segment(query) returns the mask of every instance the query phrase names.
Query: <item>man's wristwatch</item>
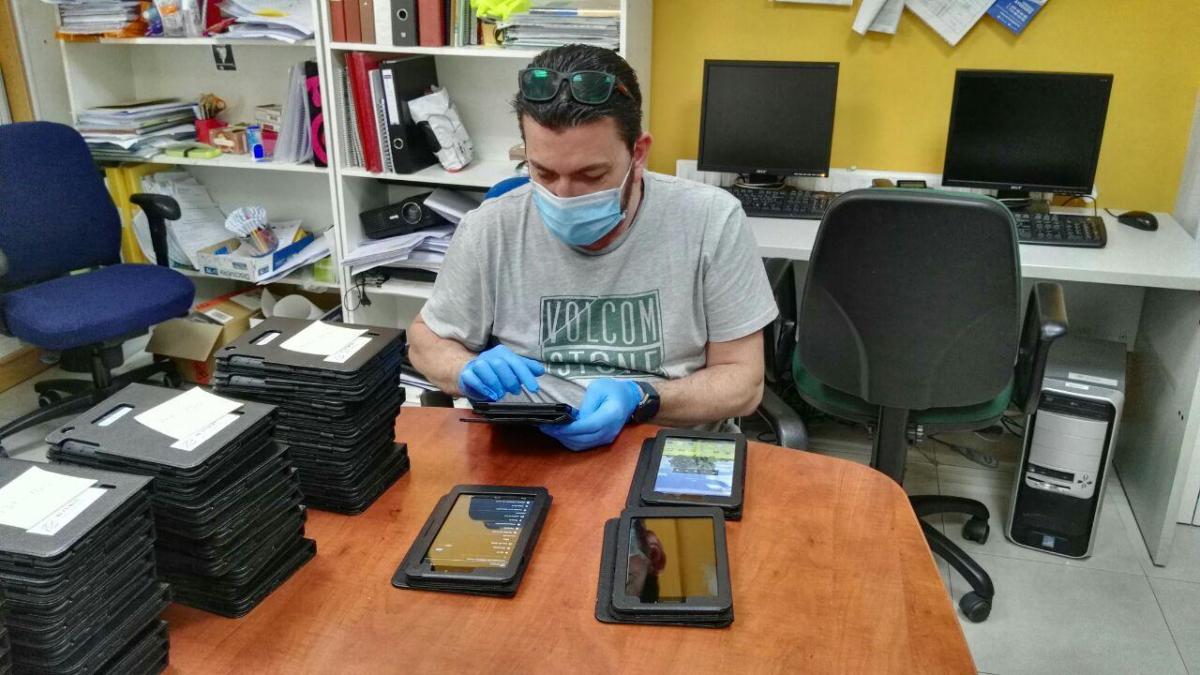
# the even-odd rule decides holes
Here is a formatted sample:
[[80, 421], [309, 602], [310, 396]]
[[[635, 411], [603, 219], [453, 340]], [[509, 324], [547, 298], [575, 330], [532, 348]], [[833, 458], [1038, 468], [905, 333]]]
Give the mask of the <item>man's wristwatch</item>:
[[631, 416], [632, 421], [636, 423], [643, 423], [648, 422], [654, 418], [659, 412], [661, 400], [657, 391], [651, 384], [640, 381], [635, 381], [635, 384], [641, 389], [642, 397]]

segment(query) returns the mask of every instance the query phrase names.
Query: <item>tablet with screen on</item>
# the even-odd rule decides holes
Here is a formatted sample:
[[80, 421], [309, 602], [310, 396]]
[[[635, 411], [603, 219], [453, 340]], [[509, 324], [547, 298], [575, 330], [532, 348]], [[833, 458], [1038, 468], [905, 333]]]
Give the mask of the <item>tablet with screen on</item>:
[[393, 578], [396, 586], [495, 595], [513, 595], [531, 556], [551, 501], [546, 488], [463, 485], [456, 487], [439, 501]]
[[740, 514], [742, 504], [747, 448], [745, 436], [741, 434], [721, 433], [668, 429], [660, 431], [649, 448], [649, 456], [642, 469], [640, 499], [645, 505], [705, 505], [721, 507], [729, 514]]

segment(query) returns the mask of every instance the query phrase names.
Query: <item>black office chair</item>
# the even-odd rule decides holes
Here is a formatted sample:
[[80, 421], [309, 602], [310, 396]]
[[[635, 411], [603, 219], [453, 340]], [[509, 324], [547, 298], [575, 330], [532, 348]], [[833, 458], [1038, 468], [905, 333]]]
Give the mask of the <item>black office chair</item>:
[[122, 343], [167, 319], [188, 314], [195, 291], [189, 279], [167, 267], [167, 238], [165, 220], [179, 219], [181, 211], [172, 197], [139, 193], [130, 199], [147, 214], [158, 265], [120, 264], [121, 221], [81, 135], [69, 126], [45, 122], [0, 125], [0, 332], [42, 348], [60, 352], [63, 370], [92, 373], [92, 380], [58, 379], [35, 382], [40, 408], [0, 427], [0, 441], [22, 430], [52, 419], [83, 412], [127, 384], [160, 375], [175, 387], [182, 381], [172, 363], [164, 358], [117, 376], [111, 371], [123, 363]]
[[[1031, 293], [1023, 330], [1020, 324], [1020, 268], [1014, 221], [1009, 211], [993, 199], [967, 194], [920, 190], [872, 189], [847, 192], [831, 204], [819, 228], [802, 297], [792, 378], [802, 400], [823, 413], [868, 425], [874, 432], [871, 466], [902, 483], [908, 443], [934, 433], [983, 429], [998, 422], [1010, 403], [1027, 412], [1037, 396], [1050, 344], [1067, 330], [1061, 286], [1039, 282]], [[925, 522], [921, 524], [933, 552], [948, 561], [973, 587], [959, 602], [967, 619], [979, 623], [989, 615], [995, 590], [987, 573], [949, 538]], [[989, 535], [988, 509], [979, 501], [947, 496], [912, 496], [915, 514], [963, 513], [972, 516], [963, 529], [964, 538], [983, 543]], [[788, 421], [764, 411], [773, 426]]]
[[787, 259], [767, 258], [763, 261], [779, 312], [777, 318], [763, 330], [764, 358], [764, 386], [762, 399], [759, 405], [760, 414], [770, 423], [776, 445], [796, 449], [808, 449], [807, 431], [802, 419], [783, 397], [792, 389], [791, 365], [796, 344], [797, 322], [797, 304], [794, 262]]

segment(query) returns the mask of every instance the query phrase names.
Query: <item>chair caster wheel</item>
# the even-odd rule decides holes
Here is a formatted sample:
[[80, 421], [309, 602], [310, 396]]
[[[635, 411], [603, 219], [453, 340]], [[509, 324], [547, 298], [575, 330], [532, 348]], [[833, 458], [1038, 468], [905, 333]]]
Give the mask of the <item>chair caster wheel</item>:
[[986, 543], [990, 532], [990, 526], [986, 520], [973, 517], [964, 524], [962, 534], [965, 539], [982, 544]]
[[960, 609], [965, 617], [970, 621], [974, 623], [979, 623], [986, 620], [990, 614], [992, 604], [990, 599], [986, 599], [973, 591], [967, 593], [960, 598], [959, 605]]
[[62, 400], [62, 395], [55, 391], [46, 391], [38, 395], [38, 406], [42, 409], [50, 408], [57, 403]]

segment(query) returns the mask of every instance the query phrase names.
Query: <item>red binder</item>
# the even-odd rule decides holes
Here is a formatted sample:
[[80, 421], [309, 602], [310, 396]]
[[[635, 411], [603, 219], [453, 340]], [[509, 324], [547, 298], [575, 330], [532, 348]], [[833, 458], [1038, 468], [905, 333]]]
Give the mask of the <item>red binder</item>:
[[331, 39], [336, 42], [345, 42], [347, 37], [346, 30], [345, 17], [343, 7], [344, 0], [328, 0], [331, 28]]
[[418, 35], [419, 45], [423, 47], [436, 47], [445, 46], [445, 5], [443, 0], [418, 0], [418, 9], [417, 13], [418, 25]]
[[[363, 148], [365, 168], [369, 171], [377, 173], [382, 172], [383, 167], [379, 149], [375, 111], [372, 101], [369, 72], [379, 68], [379, 58], [373, 55], [361, 52], [351, 52], [346, 55], [346, 65], [350, 82], [351, 93], [355, 100], [358, 127]], [[353, 0], [346, 0], [348, 4], [355, 4]]]
[[343, 0], [343, 5], [345, 17], [346, 42], [361, 43], [362, 41], [360, 7], [359, 0]]

